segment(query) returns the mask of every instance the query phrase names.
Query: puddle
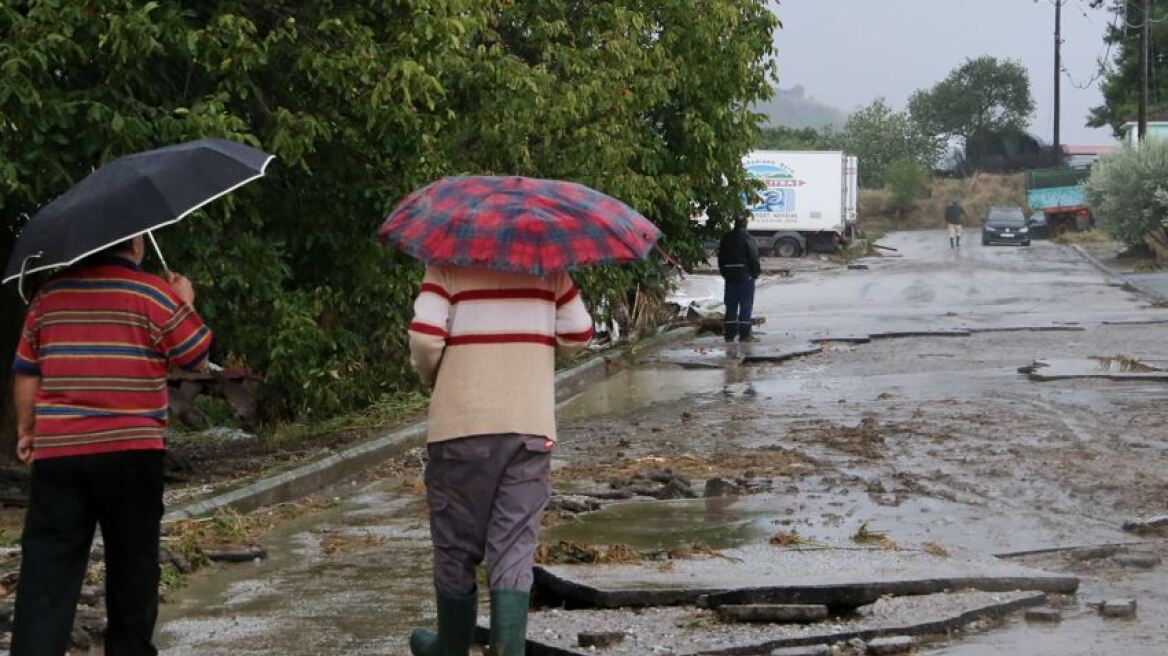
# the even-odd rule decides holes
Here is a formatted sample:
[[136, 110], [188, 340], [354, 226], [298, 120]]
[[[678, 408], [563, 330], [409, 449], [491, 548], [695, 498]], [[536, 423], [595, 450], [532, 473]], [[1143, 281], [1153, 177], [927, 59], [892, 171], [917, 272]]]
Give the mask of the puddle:
[[1168, 371], [1162, 359], [1145, 360], [1121, 356], [1114, 357], [1095, 357], [1075, 359], [1058, 359], [1038, 360], [1028, 366], [1019, 368], [1019, 372], [1027, 375], [1032, 379], [1038, 381], [1049, 381], [1082, 378], [1090, 378], [1126, 381], [1168, 380]]
[[719, 370], [681, 370], [671, 367], [641, 367], [623, 371], [592, 387], [572, 399], [558, 414], [558, 418], [564, 422], [605, 415], [626, 413], [662, 402], [669, 402], [679, 400], [691, 394], [720, 390], [727, 381], [727, 374]]
[[[271, 558], [257, 563], [214, 566], [191, 578], [189, 585], [174, 595], [176, 601], [161, 606], [157, 642], [161, 653], [175, 656], [215, 654], [268, 655], [323, 653], [368, 654], [405, 653], [409, 630], [420, 623], [432, 624], [433, 610], [429, 537], [418, 499], [403, 498], [388, 491], [373, 489], [324, 514], [317, 514], [289, 523], [264, 539]], [[364, 533], [379, 537], [368, 548], [328, 554], [323, 550], [328, 536]], [[375, 517], [383, 526], [368, 526]], [[360, 522], [360, 528], [351, 528], [347, 522]]]
[[[918, 549], [923, 543], [934, 542], [953, 553], [988, 554], [1126, 540], [1131, 537], [1108, 525], [1042, 513], [1012, 512], [1004, 515], [999, 508], [983, 508], [926, 497], [914, 497], [902, 500], [896, 505], [880, 505], [865, 492], [844, 487], [830, 492], [805, 491], [787, 495], [765, 494], [738, 497], [669, 501], [636, 501], [613, 504], [570, 523], [561, 524], [544, 531], [544, 542], [563, 540], [595, 544], [625, 544], [638, 549], [666, 549], [701, 543], [720, 550], [766, 541], [774, 534], [796, 532], [804, 540], [829, 546], [857, 547], [850, 537], [866, 522], [872, 531], [890, 531], [888, 538], [904, 549]], [[884, 495], [893, 504], [895, 495]]]

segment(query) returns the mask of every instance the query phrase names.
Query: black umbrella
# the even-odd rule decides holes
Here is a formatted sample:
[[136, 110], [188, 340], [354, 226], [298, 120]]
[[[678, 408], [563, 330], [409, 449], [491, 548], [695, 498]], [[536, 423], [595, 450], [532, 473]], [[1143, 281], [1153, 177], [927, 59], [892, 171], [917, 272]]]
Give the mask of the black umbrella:
[[34, 215], [24, 228], [8, 262], [2, 283], [6, 283], [30, 273], [69, 265], [127, 239], [147, 234], [165, 269], [166, 264], [151, 231], [179, 221], [194, 210], [262, 176], [273, 156], [251, 147], [222, 139], [202, 139], [118, 158], [99, 168]]

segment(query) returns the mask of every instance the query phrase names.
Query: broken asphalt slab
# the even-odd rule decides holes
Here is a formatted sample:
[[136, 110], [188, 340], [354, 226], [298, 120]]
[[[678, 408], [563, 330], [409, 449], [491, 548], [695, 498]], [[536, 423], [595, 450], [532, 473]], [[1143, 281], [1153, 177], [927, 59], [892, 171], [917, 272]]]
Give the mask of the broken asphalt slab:
[[822, 604], [834, 609], [859, 607], [885, 596], [926, 595], [959, 588], [994, 592], [1027, 590], [1070, 595], [1078, 589], [1078, 578], [1057, 575], [995, 559], [980, 560], [937, 557], [918, 552], [847, 549], [783, 549], [763, 544], [725, 550], [713, 555], [671, 561], [665, 569], [659, 562], [591, 565], [546, 565], [535, 568], [535, 595], [542, 601], [578, 608], [619, 608], [700, 604], [712, 608], [727, 604]]
[[[529, 618], [527, 656], [581, 656], [597, 652], [577, 647], [580, 632], [602, 630], [626, 634], [626, 639], [602, 651], [609, 656], [643, 656], [647, 654], [673, 654], [679, 656], [741, 656], [770, 654], [773, 650], [791, 647], [836, 643], [855, 639], [872, 640], [889, 636], [918, 636], [944, 633], [978, 620], [1005, 616], [1013, 612], [1047, 603], [1046, 594], [1030, 591], [998, 593], [972, 591], [882, 599], [852, 615], [804, 625], [725, 623], [713, 611], [687, 607], [648, 608], [633, 612], [626, 610], [546, 610], [533, 612]], [[480, 629], [479, 638], [485, 638], [485, 629]]]

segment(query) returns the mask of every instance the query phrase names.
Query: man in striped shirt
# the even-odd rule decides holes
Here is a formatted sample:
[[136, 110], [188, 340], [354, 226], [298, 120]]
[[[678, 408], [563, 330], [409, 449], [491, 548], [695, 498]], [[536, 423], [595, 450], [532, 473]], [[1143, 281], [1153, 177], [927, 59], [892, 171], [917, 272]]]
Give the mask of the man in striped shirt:
[[212, 335], [193, 309], [194, 291], [188, 279], [171, 272], [168, 282], [139, 269], [145, 246], [140, 236], [73, 266], [44, 285], [29, 308], [13, 367], [19, 459], [32, 463], [30, 497], [22, 539], [22, 563], [16, 602], [12, 647], [13, 656], [37, 655], [58, 656], [66, 651], [96, 525], [101, 527], [105, 550], [108, 627], [104, 648], [107, 656], [157, 654], [152, 642], [158, 602], [160, 521], [163, 511], [163, 435], [167, 422], [167, 372], [174, 367], [197, 369], [205, 363]]
[[429, 266], [415, 305], [415, 317], [409, 328], [412, 361], [424, 383], [433, 386], [428, 423], [428, 462], [425, 475], [434, 553], [434, 579], [438, 600], [438, 632], [416, 630], [410, 640], [414, 656], [466, 656], [477, 618], [475, 568], [486, 558], [490, 593], [491, 655], [523, 656], [529, 596], [540, 515], [550, 495], [550, 460], [556, 437], [554, 374], [556, 355], [584, 348], [592, 337], [593, 321], [567, 273], [539, 276], [445, 266]]

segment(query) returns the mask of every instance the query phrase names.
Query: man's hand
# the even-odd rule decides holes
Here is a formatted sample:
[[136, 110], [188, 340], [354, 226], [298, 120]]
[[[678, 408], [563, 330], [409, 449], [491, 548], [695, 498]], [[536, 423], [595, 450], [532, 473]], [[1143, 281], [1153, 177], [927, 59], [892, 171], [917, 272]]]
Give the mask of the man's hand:
[[193, 306], [195, 297], [193, 286], [189, 279], [182, 275], [173, 271], [168, 273], [168, 281], [176, 295], [185, 303]]
[[33, 437], [31, 433], [21, 433], [18, 438], [17, 447], [17, 457], [21, 462], [26, 464], [31, 461], [33, 453]]

